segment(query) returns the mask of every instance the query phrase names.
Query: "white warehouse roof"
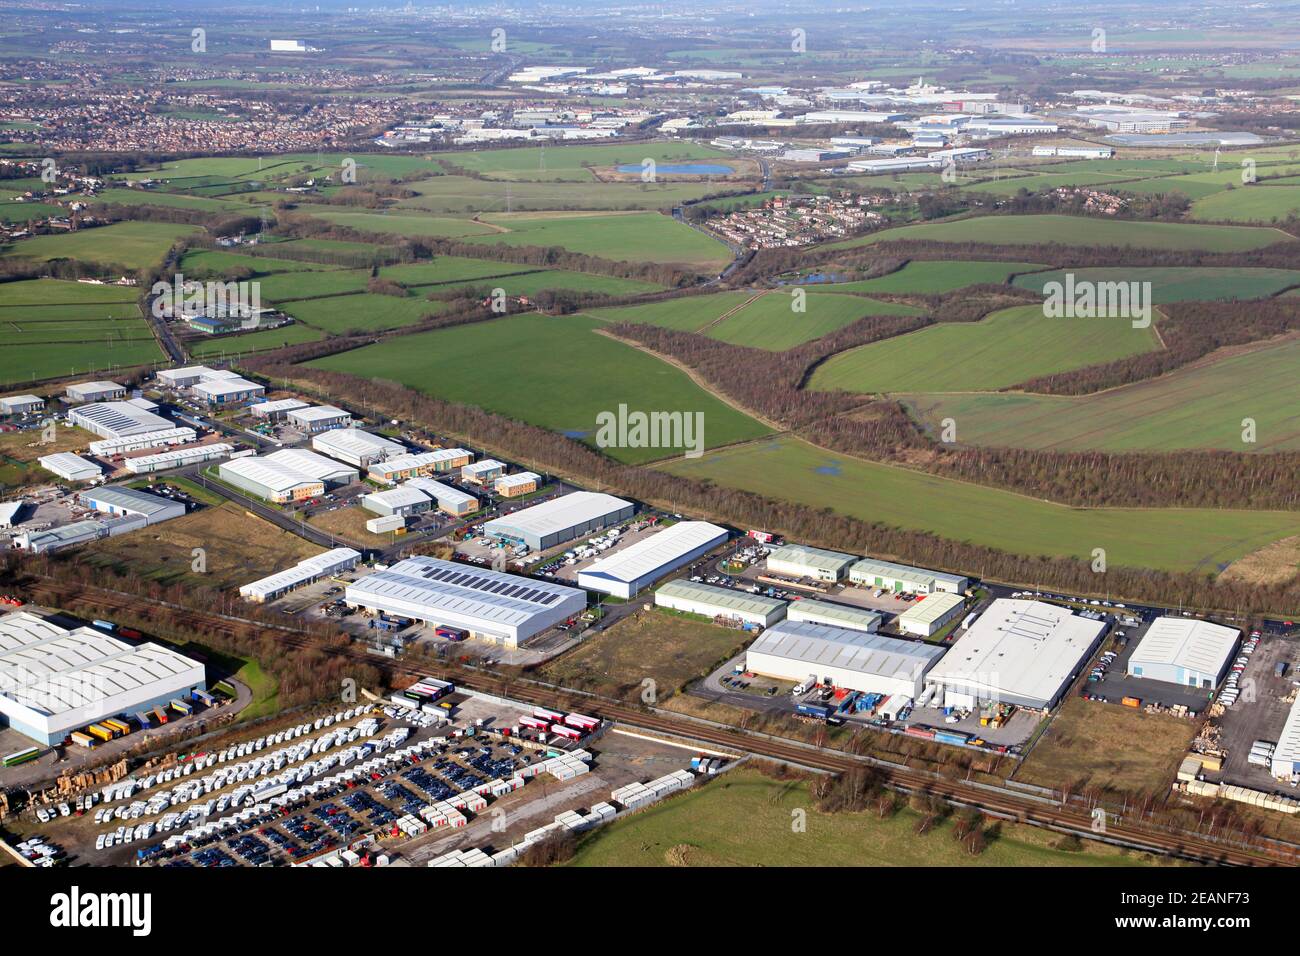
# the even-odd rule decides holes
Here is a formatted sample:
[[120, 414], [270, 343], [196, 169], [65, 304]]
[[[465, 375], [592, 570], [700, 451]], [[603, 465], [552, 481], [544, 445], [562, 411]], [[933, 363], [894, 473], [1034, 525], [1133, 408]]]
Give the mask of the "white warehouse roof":
[[683, 521], [643, 539], [610, 556], [595, 561], [581, 572], [581, 577], [594, 576], [630, 584], [653, 575], [662, 568], [671, 568], [678, 559], [698, 549], [715, 544], [727, 538], [727, 530], [718, 526], [704, 521]]
[[284, 467], [314, 481], [348, 483], [357, 479], [358, 473], [356, 469], [338, 462], [330, 458], [304, 448], [288, 448], [264, 456], [262, 460]]
[[770, 655], [822, 667], [840, 668], [883, 677], [893, 677], [901, 674], [914, 677], [918, 669], [923, 670], [944, 654], [944, 648], [915, 641], [907, 641], [878, 634], [802, 621], [783, 620], [769, 628], [747, 648], [749, 653]]
[[351, 548], [339, 547], [306, 559], [289, 568], [240, 587], [239, 592], [242, 597], [260, 600], [279, 594], [305, 583], [336, 571], [353, 567], [361, 560], [361, 553]]
[[1149, 666], [1165, 665], [1209, 675], [1221, 673], [1236, 645], [1240, 632], [1232, 628], [1193, 618], [1161, 617], [1154, 621], [1131, 655], [1129, 665]]
[[983, 700], [995, 699], [1044, 708], [1055, 701], [1095, 645], [1105, 627], [1104, 622], [1077, 616], [1061, 606], [1021, 599], [997, 599], [954, 644], [946, 656], [929, 674], [930, 679], [960, 693], [969, 693]]
[[312, 440], [313, 447], [327, 454], [359, 458], [379, 456], [385, 458], [400, 454], [406, 451], [405, 446], [377, 435], [353, 427], [333, 430], [314, 436]]
[[609, 514], [632, 506], [631, 502], [603, 493], [579, 491], [564, 495], [488, 522], [483, 526], [490, 535], [494, 526], [507, 527], [513, 532], [531, 533], [543, 537], [600, 519]]
[[125, 401], [113, 401], [86, 405], [73, 409], [68, 416], [76, 424], [81, 425], [105, 438], [117, 438], [167, 430], [175, 427], [174, 423], [163, 417]]

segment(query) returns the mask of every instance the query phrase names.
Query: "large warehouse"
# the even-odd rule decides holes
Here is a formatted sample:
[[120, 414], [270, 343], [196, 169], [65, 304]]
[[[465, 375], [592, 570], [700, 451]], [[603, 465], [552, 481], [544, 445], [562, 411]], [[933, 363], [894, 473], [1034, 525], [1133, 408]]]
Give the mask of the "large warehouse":
[[836, 582], [842, 578], [846, 570], [856, 559], [852, 555], [796, 544], [789, 544], [776, 549], [768, 555], [766, 563], [769, 572], [796, 578], [808, 578], [824, 582]]
[[607, 494], [581, 491], [559, 497], [486, 522], [482, 527], [487, 536], [513, 543], [524, 544], [534, 551], [540, 551], [598, 531], [632, 517], [636, 508], [633, 503]]
[[922, 690], [925, 676], [944, 654], [940, 647], [855, 630], [800, 621], [785, 620], [770, 628], [749, 646], [746, 653], [746, 670], [780, 679], [801, 682], [811, 677], [817, 682], [851, 690], [889, 695], [900, 693], [915, 699]]
[[1082, 617], [1056, 605], [1021, 599], [997, 599], [954, 644], [942, 661], [929, 673], [929, 680], [945, 689], [944, 706], [976, 707], [979, 702], [997, 701], [1045, 711], [1056, 703], [1097, 647], [1106, 630], [1105, 622]]
[[787, 620], [814, 623], [853, 630], [868, 632], [875, 632], [882, 621], [882, 615], [876, 612], [852, 606], [808, 599], [792, 601], [787, 612]]
[[321, 482], [328, 486], [346, 485], [358, 479], [359, 475], [357, 470], [318, 453], [304, 448], [286, 448], [264, 456], [262, 460], [281, 466], [298, 473], [311, 480]]
[[313, 436], [312, 445], [316, 450], [358, 468], [367, 468], [373, 463], [405, 453], [405, 446], [377, 435], [352, 427], [327, 431]]
[[931, 637], [962, 612], [965, 598], [960, 594], [938, 592], [924, 598], [897, 617], [896, 624], [901, 632], [923, 638]]
[[26, 610], [0, 617], [0, 721], [43, 744], [59, 743], [72, 732], [104, 718], [133, 713], [165, 703], [171, 699], [205, 689], [204, 665], [155, 643], [133, 645], [88, 626], [70, 629]]
[[655, 602], [657, 606], [704, 616], [768, 627], [785, 617], [788, 602], [762, 596], [678, 579], [666, 583], [655, 592]]
[[430, 624], [458, 627], [469, 631], [472, 636], [511, 647], [583, 612], [587, 605], [585, 591], [560, 585], [422, 556], [405, 559], [386, 570], [365, 576], [347, 587], [344, 598], [348, 605]]
[[1271, 771], [1273, 776], [1291, 782], [1300, 772], [1300, 695], [1291, 706], [1271, 758]]
[[221, 480], [253, 495], [275, 503], [281, 503], [315, 497], [324, 493], [325, 483], [287, 465], [272, 461], [267, 458], [245, 457], [222, 462], [218, 467], [218, 475]]
[[130, 402], [112, 401], [86, 405], [70, 410], [67, 417], [70, 422], [104, 438], [115, 439], [169, 430], [175, 427], [174, 423], [163, 417]]
[[106, 381], [75, 383], [66, 387], [65, 400], [71, 403], [101, 402], [122, 398], [127, 394], [125, 387], [117, 383]]
[[665, 575], [689, 563], [726, 540], [729, 533], [723, 528], [704, 521], [682, 521], [626, 547], [612, 555], [598, 560], [578, 573], [578, 586], [628, 599]]
[[893, 591], [926, 594], [941, 592], [964, 594], [968, 585], [968, 579], [962, 576], [867, 558], [856, 562], [849, 570], [849, 581], [858, 586], [881, 588]]
[[106, 486], [80, 493], [81, 504], [98, 512], [118, 516], [143, 518], [150, 525], [186, 515], [186, 505], [182, 502], [123, 486]]
[[1193, 618], [1161, 617], [1153, 622], [1129, 658], [1127, 672], [1131, 676], [1205, 689], [1216, 688], [1226, 675], [1239, 642], [1240, 630]]

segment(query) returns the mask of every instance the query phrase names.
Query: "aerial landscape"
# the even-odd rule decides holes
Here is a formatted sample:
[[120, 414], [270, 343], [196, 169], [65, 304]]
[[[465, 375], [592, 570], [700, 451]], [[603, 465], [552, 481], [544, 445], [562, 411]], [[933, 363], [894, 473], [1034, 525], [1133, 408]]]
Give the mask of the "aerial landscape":
[[[882, 3], [393, 5], [7, 0], [0, 52], [0, 873], [57, 927], [117, 927], [162, 937], [197, 870], [230, 868], [218, 886], [316, 898], [344, 879], [323, 869], [540, 868], [600, 896], [581, 874], [602, 869], [920, 868], [996, 869], [1022, 903], [1052, 900], [1037, 867], [1079, 886], [1090, 929], [1249, 930], [1275, 870], [1300, 860], [1300, 3]], [[152, 917], [90, 886], [156, 896]], [[942, 897], [904, 893], [919, 916]]]

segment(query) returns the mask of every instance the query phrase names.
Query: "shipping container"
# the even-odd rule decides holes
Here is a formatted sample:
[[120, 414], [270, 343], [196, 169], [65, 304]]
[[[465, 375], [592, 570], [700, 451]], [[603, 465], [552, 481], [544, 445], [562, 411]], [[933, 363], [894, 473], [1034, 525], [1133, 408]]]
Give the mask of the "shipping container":
[[559, 736], [572, 740], [579, 740], [583, 737], [583, 732], [575, 728], [559, 724], [556, 724], [551, 727], [551, 732]]
[[802, 702], [796, 705], [797, 712], [803, 715], [816, 717], [824, 719], [830, 716], [830, 709], [824, 705], [808, 702]]
[[182, 716], [187, 716], [191, 713], [192, 709], [190, 705], [179, 699], [173, 699], [168, 703], [172, 711]]
[[547, 721], [532, 717], [525, 716], [519, 719], [519, 724], [522, 726], [545, 731], [550, 730], [551, 724]]
[[468, 636], [468, 631], [464, 629], [460, 628], [445, 626], [438, 626], [435, 630], [436, 636], [450, 641], [457, 642], [466, 640]]
[[141, 729], [146, 729], [152, 726], [153, 720], [147, 711], [136, 712], [134, 716]]
[[1139, 708], [1141, 705], [1141, 699], [1127, 696], [1122, 698], [1121, 702], [1123, 706], [1134, 708]]
[[78, 745], [83, 747], [90, 748], [94, 746], [96, 742], [95, 738], [81, 731], [74, 731], [70, 736], [73, 742]]
[[125, 722], [116, 718], [105, 718], [99, 722], [114, 731], [119, 735], [125, 735], [130, 733], [131, 727]]
[[533, 717], [553, 723], [562, 722], [564, 714], [552, 711], [539, 707], [535, 707], [533, 713]]
[[110, 741], [115, 737], [112, 731], [98, 724], [91, 724], [86, 728], [89, 733], [100, 740], [105, 742]]
[[565, 724], [572, 727], [589, 732], [595, 730], [599, 725], [599, 720], [594, 718], [575, 713], [569, 713], [564, 720]]

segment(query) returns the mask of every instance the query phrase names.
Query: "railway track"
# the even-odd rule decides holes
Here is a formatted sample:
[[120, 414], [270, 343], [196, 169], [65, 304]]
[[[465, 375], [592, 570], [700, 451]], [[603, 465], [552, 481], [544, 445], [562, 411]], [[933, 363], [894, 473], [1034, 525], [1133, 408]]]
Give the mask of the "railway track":
[[[552, 708], [582, 707], [585, 712], [635, 727], [831, 773], [870, 769], [880, 772], [891, 788], [906, 793], [932, 793], [954, 804], [970, 806], [1002, 818], [1199, 863], [1238, 866], [1300, 865], [1300, 854], [1289, 844], [1265, 843], [1244, 847], [1185, 832], [1168, 832], [1123, 820], [1106, 819], [1103, 833], [1095, 830], [1093, 816], [1087, 809], [1061, 805], [1041, 798], [1011, 793], [992, 786], [956, 780], [867, 757], [853, 755], [675, 715], [652, 712], [613, 701], [479, 673], [467, 678], [462, 668], [442, 668], [442, 675], [472, 690]], [[427, 662], [412, 664], [373, 655], [355, 646], [324, 646], [320, 640], [294, 629], [211, 612], [202, 612], [170, 604], [162, 604], [176, 623], [237, 638], [270, 638], [295, 648], [323, 650], [373, 666], [395, 677], [439, 676], [437, 665]], [[40, 580], [26, 589], [36, 604], [89, 610], [110, 618], [114, 612], [139, 613], [141, 598], [91, 585]]]

